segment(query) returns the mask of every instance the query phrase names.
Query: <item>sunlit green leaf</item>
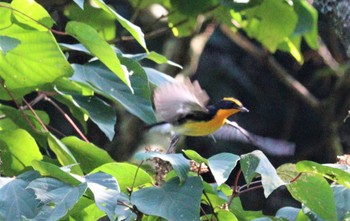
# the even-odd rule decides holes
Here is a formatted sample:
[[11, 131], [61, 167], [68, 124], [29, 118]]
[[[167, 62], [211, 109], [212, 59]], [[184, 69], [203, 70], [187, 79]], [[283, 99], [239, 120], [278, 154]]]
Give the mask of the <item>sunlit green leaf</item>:
[[112, 15], [99, 8], [94, 7], [87, 1], [84, 8], [81, 7], [75, 4], [71, 4], [67, 7], [65, 11], [65, 15], [72, 20], [85, 23], [91, 26], [106, 40], [111, 40], [115, 38], [116, 28], [116, 18]]
[[29, 26], [41, 31], [48, 31], [52, 26], [55, 22], [54, 21], [50, 16], [48, 12], [39, 4], [32, 0], [13, 0], [11, 3], [12, 8], [16, 10], [13, 10], [13, 14], [17, 21], [21, 23]]
[[298, 172], [307, 172], [316, 173], [336, 182], [345, 186], [350, 189], [350, 174], [340, 169], [328, 166], [321, 165], [317, 163], [310, 161], [301, 161], [296, 164], [296, 168]]
[[69, 149], [75, 157], [79, 163], [82, 169], [85, 173], [89, 173], [90, 172], [96, 168], [104, 164], [114, 162], [114, 161], [109, 155], [106, 151], [98, 147], [91, 143], [87, 143], [81, 140], [76, 137], [70, 136], [71, 137], [66, 137], [62, 139], [62, 141]]
[[317, 174], [303, 173], [300, 177], [293, 182], [287, 185], [289, 191], [293, 197], [295, 199], [302, 203], [323, 219], [326, 220], [337, 220], [336, 209], [332, 190], [327, 182], [322, 176]]
[[37, 171], [43, 176], [47, 176], [55, 178], [61, 181], [74, 186], [80, 184], [81, 182], [74, 177], [72, 176], [68, 173], [64, 171], [57, 166], [53, 164], [41, 161], [35, 160], [31, 162], [33, 163], [32, 164], [33, 168]]
[[145, 171], [142, 169], [137, 167], [137, 166], [127, 163], [108, 163], [94, 169], [91, 173], [95, 173], [100, 171], [111, 175], [116, 178], [119, 184], [120, 188], [124, 193], [128, 193], [128, 188], [137, 187], [141, 185], [143, 185], [154, 182], [153, 181], [153, 180], [149, 174]]
[[22, 129], [18, 129], [11, 131], [6, 130], [0, 131], [0, 143], [1, 143], [0, 147], [1, 151], [0, 156], [1, 156], [3, 173], [8, 176], [18, 175], [22, 170], [31, 165], [33, 160], [41, 160], [43, 157], [33, 137], [26, 131]]
[[56, 154], [57, 158], [61, 165], [66, 166], [70, 165], [74, 165], [71, 169], [72, 173], [79, 174], [77, 175], [82, 175], [83, 173], [75, 158], [68, 148], [64, 144], [64, 143], [51, 134], [48, 137], [48, 141], [50, 149]]
[[148, 51], [142, 30], [137, 26], [133, 24], [129, 21], [120, 15], [114, 10], [112, 8], [105, 4], [103, 0], [93, 0], [94, 4], [95, 3], [104, 10], [109, 13], [116, 17], [116, 18], [121, 25], [130, 33], [143, 48], [147, 51]]
[[[15, 97], [20, 97], [32, 91], [46, 83], [51, 83], [58, 78], [64, 76], [70, 76], [72, 73], [72, 69], [59, 48], [56, 41], [53, 36], [49, 31], [40, 31], [33, 29], [26, 29], [16, 24], [13, 24], [1, 30], [1, 35], [19, 40], [21, 44], [6, 53], [6, 57], [3, 53], [0, 53], [0, 77], [4, 80], [7, 87]], [[9, 99], [8, 95], [1, 86], [0, 88], [0, 98], [5, 99]]]

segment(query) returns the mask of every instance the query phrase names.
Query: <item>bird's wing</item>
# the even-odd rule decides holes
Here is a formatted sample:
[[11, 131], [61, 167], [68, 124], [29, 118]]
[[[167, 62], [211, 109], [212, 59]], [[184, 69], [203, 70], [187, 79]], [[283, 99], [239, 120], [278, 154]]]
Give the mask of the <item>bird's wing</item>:
[[185, 78], [183, 82], [178, 81], [166, 84], [159, 87], [155, 89], [154, 96], [154, 103], [156, 112], [163, 120], [167, 122], [171, 122], [181, 117], [186, 116], [189, 112], [196, 111], [201, 111], [205, 112], [207, 111], [205, 107], [209, 100], [207, 93], [202, 89], [197, 81], [191, 82], [189, 78]]
[[213, 133], [213, 137], [224, 140], [229, 140], [251, 144], [269, 154], [277, 156], [293, 156], [295, 152], [295, 144], [290, 142], [285, 141], [280, 139], [276, 139], [272, 138], [259, 136], [252, 133], [239, 126], [236, 122], [229, 121], [227, 120], [225, 125], [223, 125], [220, 129]]

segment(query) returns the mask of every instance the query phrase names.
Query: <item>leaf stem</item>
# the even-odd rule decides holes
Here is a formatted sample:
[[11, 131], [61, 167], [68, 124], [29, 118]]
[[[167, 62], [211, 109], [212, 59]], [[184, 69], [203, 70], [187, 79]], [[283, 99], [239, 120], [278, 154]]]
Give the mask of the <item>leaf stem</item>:
[[25, 99], [26, 98], [22, 98], [22, 100], [34, 115], [35, 117], [43, 128], [45, 128], [43, 129], [47, 132], [49, 131], [41, 119], [36, 112], [32, 107]]
[[129, 200], [131, 196], [131, 195], [133, 191], [134, 186], [136, 181], [136, 178], [140, 168], [144, 162], [144, 160], [142, 160], [138, 166], [134, 175], [134, 176], [131, 188], [130, 189]]
[[36, 20], [35, 19], [20, 11], [19, 10], [12, 7], [7, 6], [0, 3], [0, 7], [6, 8], [12, 10], [29, 19], [41, 26], [54, 33], [60, 35], [68, 35], [67, 33], [55, 30], [51, 28], [50, 28]]
[[89, 141], [85, 136], [74, 122], [69, 116], [68, 114], [64, 112], [64, 111], [61, 107], [60, 108], [58, 104], [53, 101], [53, 100], [46, 96], [45, 99], [47, 101], [53, 105], [60, 113], [61, 111], [61, 113], [71, 125], [74, 129], [84, 141], [89, 143]]
[[22, 115], [23, 117], [30, 127], [30, 128], [36, 132], [40, 133], [40, 132], [33, 124], [25, 113], [23, 109], [21, 107], [17, 102], [15, 97], [12, 93], [7, 87], [4, 82], [5, 81], [1, 79], [0, 81], [1, 85], [5, 90], [7, 93], [11, 98], [15, 105]]

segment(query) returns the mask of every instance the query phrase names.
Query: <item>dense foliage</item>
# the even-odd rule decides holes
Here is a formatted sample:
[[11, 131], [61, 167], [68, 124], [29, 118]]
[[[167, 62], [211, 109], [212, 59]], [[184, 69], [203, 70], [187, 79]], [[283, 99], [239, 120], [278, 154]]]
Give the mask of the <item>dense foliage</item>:
[[[81, 0], [76, 0], [63, 9], [68, 21], [63, 32], [54, 29], [55, 22], [48, 12], [39, 4], [31, 0], [14, 0], [10, 3], [0, 2], [0, 73], [1, 79], [0, 96], [1, 100], [0, 139], [1, 158], [0, 199], [0, 220], [95, 220], [106, 216], [111, 220], [320, 220], [343, 220], [350, 217], [349, 167], [345, 165], [335, 164], [322, 165], [309, 161], [302, 161], [295, 164], [285, 164], [276, 169], [260, 150], [239, 156], [231, 153], [220, 153], [206, 159], [190, 149], [176, 154], [164, 154], [150, 150], [136, 154], [134, 163], [114, 161], [107, 152], [89, 142], [85, 136], [88, 119], [95, 123], [110, 141], [115, 136], [116, 112], [111, 104], [116, 103], [148, 124], [156, 122], [151, 101], [151, 89], [172, 78], [152, 68], [142, 66], [142, 61], [147, 59], [160, 64], [177, 65], [158, 53], [148, 50], [143, 31], [101, 0], [92, 0], [93, 6]], [[250, 1], [241, 4], [225, 0], [197, 1], [133, 0], [132, 5], [141, 9], [158, 2], [170, 11], [167, 21], [175, 37], [189, 36], [195, 27], [198, 15], [203, 15], [207, 19], [214, 19], [233, 30], [242, 29], [248, 36], [257, 40], [272, 53], [279, 50], [289, 53], [300, 63], [304, 60], [300, 50], [302, 39], [313, 49], [317, 49], [317, 13], [305, 0], [283, 1]], [[294, 199], [301, 203], [301, 208], [283, 207], [273, 216], [266, 216], [260, 211], [247, 211], [243, 209], [240, 199], [241, 194], [249, 194], [253, 189], [263, 188], [265, 197], [281, 186], [286, 186]], [[34, 107], [39, 102], [46, 102], [62, 112], [62, 119], [68, 120], [80, 136], [65, 136], [61, 139], [57, 139], [57, 131], [49, 125], [51, 115]], [[115, 42], [116, 22], [139, 43], [145, 52], [134, 54], [122, 51], [110, 43]], [[83, 64], [68, 62], [69, 54], [75, 51], [86, 54], [91, 60]], [[200, 176], [209, 169], [216, 183], [208, 183]], [[59, 42], [60, 37], [67, 35], [75, 39], [76, 44]], [[65, 105], [75, 119], [71, 119], [59, 105]], [[235, 181], [232, 187], [225, 184], [231, 174]], [[243, 176], [246, 184], [238, 187], [238, 179]], [[154, 168], [146, 167], [146, 163], [154, 164]], [[81, 124], [82, 132], [74, 122]], [[158, 174], [165, 174], [164, 178], [159, 179]], [[241, 169], [232, 172], [239, 165]]]

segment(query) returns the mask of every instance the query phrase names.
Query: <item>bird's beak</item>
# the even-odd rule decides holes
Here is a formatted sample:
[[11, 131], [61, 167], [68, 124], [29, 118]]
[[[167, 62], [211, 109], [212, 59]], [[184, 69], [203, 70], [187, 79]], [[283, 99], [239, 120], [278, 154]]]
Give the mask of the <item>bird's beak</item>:
[[248, 109], [244, 107], [240, 107], [239, 110], [242, 112], [249, 112], [249, 110]]

